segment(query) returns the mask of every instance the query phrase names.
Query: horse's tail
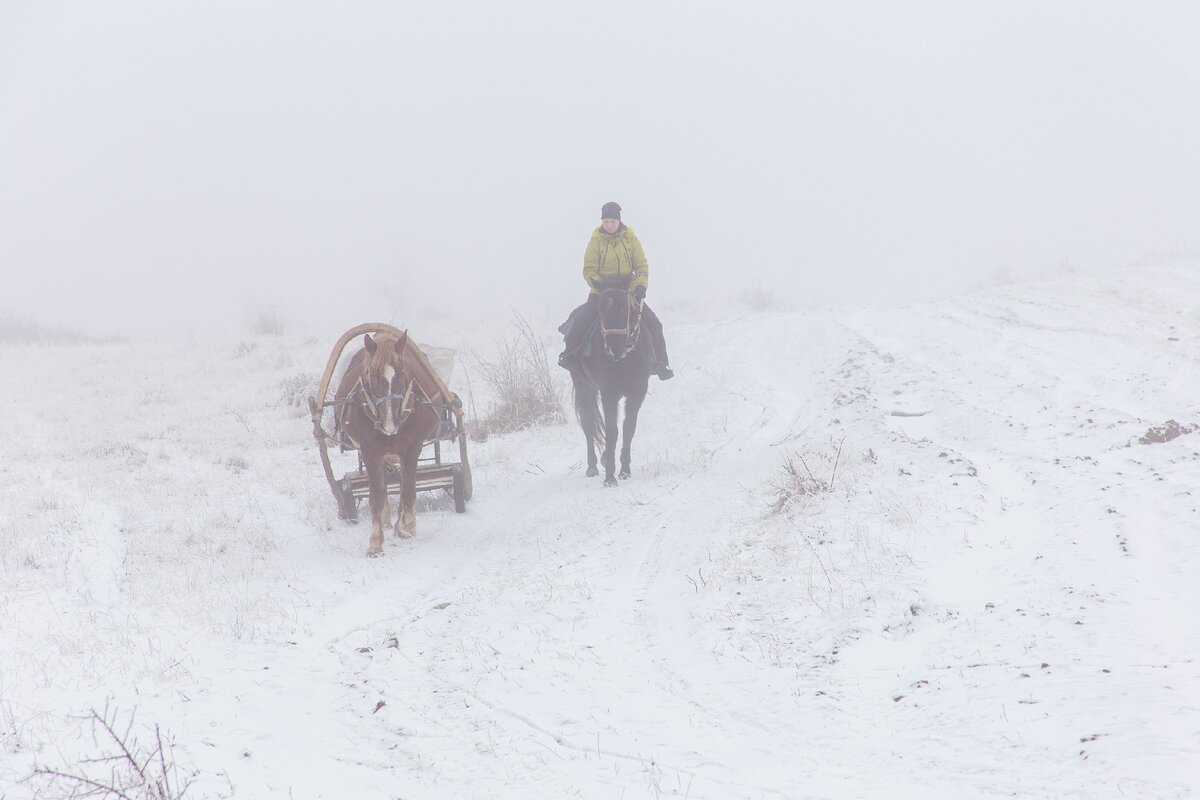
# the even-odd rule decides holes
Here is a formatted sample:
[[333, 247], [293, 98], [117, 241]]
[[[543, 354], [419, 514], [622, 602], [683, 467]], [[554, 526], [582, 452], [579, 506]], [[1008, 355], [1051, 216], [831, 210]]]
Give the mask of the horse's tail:
[[585, 433], [590, 432], [594, 441], [602, 451], [605, 446], [605, 427], [603, 415], [599, 403], [599, 390], [586, 381], [577, 380], [573, 374], [572, 386], [573, 390], [573, 402], [577, 420]]

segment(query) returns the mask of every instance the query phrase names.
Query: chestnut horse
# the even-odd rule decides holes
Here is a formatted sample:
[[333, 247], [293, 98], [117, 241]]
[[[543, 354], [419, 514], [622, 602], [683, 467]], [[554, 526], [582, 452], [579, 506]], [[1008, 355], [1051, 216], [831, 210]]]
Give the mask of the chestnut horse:
[[428, 398], [438, 396], [436, 384], [421, 362], [408, 351], [408, 335], [406, 330], [398, 338], [389, 334], [364, 335], [364, 348], [354, 354], [336, 392], [335, 404], [339, 406], [337, 425], [359, 452], [367, 473], [372, 524], [367, 555], [382, 556], [383, 529], [391, 524], [387, 492], [387, 468], [399, 464], [401, 476], [401, 491], [395, 531], [398, 536], [410, 539], [416, 532], [415, 500], [417, 464], [424, 444], [438, 430], [439, 418]]
[[641, 304], [632, 294], [629, 275], [602, 281], [598, 286], [599, 294], [597, 325], [589, 337], [590, 352], [586, 347], [577, 364], [571, 370], [576, 415], [585, 434], [588, 466], [586, 476], [598, 476], [595, 449], [596, 442], [604, 446], [602, 461], [605, 468], [604, 487], [615, 487], [615, 445], [617, 438], [618, 408], [621, 398], [625, 399], [620, 479], [630, 478], [630, 446], [636, 429], [638, 414], [647, 392], [653, 357], [650, 336], [641, 334]]

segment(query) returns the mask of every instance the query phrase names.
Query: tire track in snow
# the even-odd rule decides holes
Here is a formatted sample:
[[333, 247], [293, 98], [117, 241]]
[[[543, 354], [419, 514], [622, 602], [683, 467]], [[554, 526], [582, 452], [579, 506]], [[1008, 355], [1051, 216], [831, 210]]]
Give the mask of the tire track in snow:
[[[720, 686], [703, 687], [687, 675], [695, 673], [698, 660], [712, 660], [713, 655], [696, 651], [693, 632], [701, 622], [687, 614], [667, 616], [662, 609], [687, 609], [670, 585], [685, 586], [684, 580], [695, 582], [698, 594], [709, 547], [719, 546], [727, 536], [721, 525], [731, 532], [744, 525], [758, 524], [752, 517], [713, 520], [713, 508], [735, 508], [744, 505], [746, 494], [742, 488], [729, 485], [726, 475], [744, 475], [752, 480], [775, 466], [763, 460], [762, 454], [776, 454], [774, 446], [794, 435], [797, 423], [806, 428], [813, 421], [802, 412], [790, 416], [770, 412], [794, 407], [799, 398], [783, 392], [792, 387], [810, 385], [818, 368], [806, 362], [799, 344], [817, 337], [794, 331], [760, 331], [765, 343], [792, 342], [794, 349], [777, 352], [776, 361], [793, 367], [793, 375], [775, 371], [757, 376], [743, 400], [731, 415], [754, 420], [726, 440], [710, 468], [697, 473], [690, 482], [672, 487], [666, 509], [654, 513], [649, 520], [650, 539], [640, 553], [631, 582], [632, 604], [650, 664], [660, 672], [659, 682], [664, 691], [674, 692], [710, 727], [726, 728], [734, 750], [751, 746], [758, 752], [751, 760], [770, 761], [780, 750], [793, 753], [797, 762], [805, 762], [804, 748], [788, 744], [807, 741], [793, 716], [766, 712], [720, 690]], [[840, 360], [843, 344], [839, 341], [822, 352]], [[697, 530], [707, 535], [680, 537], [679, 530]], [[799, 786], [787, 786], [780, 790], [793, 794]], [[758, 413], [745, 413], [758, 402]], [[736, 763], [747, 764], [746, 752]], [[700, 564], [697, 573], [686, 574]]]
[[[567, 495], [567, 502], [584, 502], [583, 515], [591, 515], [592, 527], [572, 547], [596, 551], [602, 560], [617, 559], [616, 573], [625, 572], [633, 576], [620, 584], [630, 589], [615, 589], [611, 595], [627, 594], [625, 601], [609, 601], [638, 633], [616, 637], [625, 642], [614, 661], [635, 660], [639, 668], [629, 670], [631, 675], [649, 673], [643, 684], [659, 687], [658, 694], [673, 683], [686, 694], [679, 700], [687, 704], [693, 716], [702, 714], [708, 727], [741, 726], [747, 740], [761, 740], [770, 728], [731, 703], [714, 703], [712, 694], [694, 698], [696, 691], [678, 669], [655, 675], [668, 660], [656, 643], [655, 629], [660, 623], [645, 616], [639, 607], [653, 600], [653, 575], [671, 573], [669, 538], [657, 526], [642, 546], [631, 548], [622, 537], [647, 528], [646, 510], [661, 503], [676, 511], [686, 506], [712, 507], [709, 479], [705, 477], [726, 454], [740, 447], [764, 448], [781, 436], [780, 428], [770, 426], [761, 382], [739, 384], [740, 404], [731, 410], [720, 397], [710, 401], [707, 427], [718, 435], [703, 442], [704, 461], [679, 475], [634, 479], [615, 493], [590, 486], [586, 498], [573, 491]], [[416, 656], [407, 624], [396, 618], [394, 631], [400, 656], [431, 679], [438, 681], [545, 736], [555, 725], [511, 702], [451, 680], [432, 662]], [[521, 491], [504, 504], [509, 510], [489, 508], [496, 520], [489, 528], [515, 527], [510, 520], [534, 518], [543, 509], [561, 509], [564, 499], [553, 479], [543, 478], [520, 482]], [[527, 553], [514, 552], [514, 540], [508, 539], [505, 546], [476, 551], [480, 563], [518, 565], [529, 560]], [[559, 732], [554, 740], [575, 751], [619, 754], [628, 761], [641, 763], [646, 756], [610, 747], [581, 745]], [[690, 527], [709, 527], [698, 511], [693, 524], [685, 519], [670, 519], [671, 510], [649, 517], [654, 523], [664, 519], [675, 536]], [[695, 770], [694, 762], [704, 767], [703, 781], [722, 784], [711, 755], [674, 766], [677, 770]], [[726, 417], [750, 416], [750, 422], [729, 432]], [[754, 795], [778, 791], [765, 787], [755, 787]], [[694, 784], [691, 796], [704, 796], [703, 788]], [[635, 494], [635, 507], [618, 501]], [[654, 762], [671, 761], [661, 749]], [[620, 738], [622, 729], [628, 724], [616, 722], [615, 734]], [[475, 573], [470, 579], [460, 576], [460, 582], [487, 578]], [[671, 439], [669, 431], [660, 433], [656, 440]], [[756, 410], [747, 415], [740, 411], [748, 405]], [[577, 554], [564, 544], [567, 558]], [[673, 579], [684, 585], [685, 577], [676, 574]], [[746, 780], [733, 771], [734, 783]], [[618, 718], [610, 716], [609, 727]]]

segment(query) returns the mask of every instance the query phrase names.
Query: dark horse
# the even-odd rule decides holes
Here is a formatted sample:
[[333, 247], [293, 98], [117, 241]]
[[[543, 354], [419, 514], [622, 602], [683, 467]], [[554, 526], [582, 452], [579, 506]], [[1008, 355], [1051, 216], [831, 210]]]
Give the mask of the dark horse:
[[335, 401], [339, 406], [338, 425], [361, 455], [367, 473], [372, 524], [368, 550], [369, 557], [382, 555], [383, 529], [391, 524], [387, 493], [387, 468], [400, 467], [401, 491], [396, 532], [402, 538], [414, 537], [416, 527], [415, 504], [417, 464], [424, 442], [436, 433], [439, 422], [438, 415], [428, 400], [438, 392], [435, 382], [418, 358], [407, 352], [408, 336], [406, 331], [398, 337], [387, 334], [364, 335], [364, 347], [353, 356], [336, 392]]
[[605, 469], [604, 486], [615, 487], [615, 445], [617, 437], [618, 403], [625, 398], [620, 479], [630, 478], [630, 445], [636, 429], [639, 410], [645, 398], [652, 367], [652, 348], [649, 335], [643, 335], [641, 324], [642, 307], [630, 289], [630, 275], [606, 279], [597, 286], [599, 297], [596, 326], [588, 338], [590, 350], [586, 347], [577, 364], [571, 368], [576, 415], [585, 434], [589, 477], [599, 475], [594, 446], [598, 440], [604, 447], [602, 459]]

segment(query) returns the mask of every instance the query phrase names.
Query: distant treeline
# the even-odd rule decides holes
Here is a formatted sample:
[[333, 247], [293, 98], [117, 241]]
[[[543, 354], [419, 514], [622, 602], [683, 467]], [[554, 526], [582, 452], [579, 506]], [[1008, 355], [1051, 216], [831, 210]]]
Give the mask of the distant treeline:
[[9, 312], [0, 310], [0, 344], [74, 344], [93, 343], [101, 340], [76, 330], [45, 325]]

